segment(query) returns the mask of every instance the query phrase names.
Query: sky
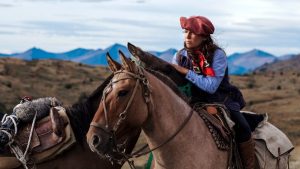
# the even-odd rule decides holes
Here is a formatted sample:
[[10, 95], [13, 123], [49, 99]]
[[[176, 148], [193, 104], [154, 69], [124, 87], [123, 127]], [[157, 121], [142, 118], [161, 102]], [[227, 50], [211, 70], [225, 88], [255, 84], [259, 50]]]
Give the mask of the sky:
[[90, 49], [103, 49], [115, 43], [119, 43], [125, 45], [130, 42], [146, 50], [164, 51], [170, 48], [181, 49], [183, 45], [183, 33], [178, 19], [182, 16], [202, 15], [210, 19], [216, 28], [213, 37], [218, 44], [229, 54], [236, 52], [245, 52], [254, 49], [260, 49], [277, 56], [288, 54], [300, 54], [300, 0], [294, 0], [183, 0], [2, 0], [0, 4], [0, 53], [9, 53], [22, 52], [32, 47], [36, 47], [53, 52], [65, 52], [80, 47]]

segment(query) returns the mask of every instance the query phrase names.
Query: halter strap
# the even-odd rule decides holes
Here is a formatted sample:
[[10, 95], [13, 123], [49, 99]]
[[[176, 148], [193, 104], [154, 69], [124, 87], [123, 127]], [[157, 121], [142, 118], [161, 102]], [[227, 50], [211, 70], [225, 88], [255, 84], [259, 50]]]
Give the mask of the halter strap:
[[[116, 81], [111, 80], [110, 82], [104, 90], [104, 94], [101, 100], [102, 100], [103, 104], [105, 120], [105, 130], [108, 131], [109, 131], [109, 125], [107, 108], [105, 103], [106, 99], [106, 95], [109, 93], [109, 89], [111, 88], [113, 83], [116, 83], [120, 81], [133, 78], [133, 79], [137, 79], [136, 80], [135, 86], [127, 104], [124, 111], [123, 112], [119, 114], [119, 118], [118, 120], [112, 129], [112, 132], [115, 133], [120, 125], [122, 121], [123, 121], [126, 119], [128, 110], [130, 106], [137, 91], [137, 89], [141, 81], [144, 87], [144, 97], [145, 101], [147, 104], [147, 106], [149, 106], [148, 103], [150, 102], [150, 98], [149, 85], [148, 80], [145, 78], [144, 73], [142, 68], [139, 68], [138, 70], [138, 74], [135, 74], [126, 70], [121, 70], [114, 72], [114, 75], [125, 73], [131, 76], [132, 77], [128, 77], [116, 80]], [[96, 123], [97, 122], [91, 122], [91, 124], [89, 125], [99, 128], [101, 128], [101, 125]]]
[[145, 152], [141, 153], [138, 152], [140, 152], [144, 149], [145, 149], [147, 144], [140, 149], [135, 152], [131, 154], [131, 158], [137, 158], [141, 156], [145, 155], [160, 148], [165, 145], [173, 139], [185, 126], [191, 118], [193, 114], [194, 110], [192, 108], [188, 115], [180, 126], [167, 140], [156, 147], [149, 150]]

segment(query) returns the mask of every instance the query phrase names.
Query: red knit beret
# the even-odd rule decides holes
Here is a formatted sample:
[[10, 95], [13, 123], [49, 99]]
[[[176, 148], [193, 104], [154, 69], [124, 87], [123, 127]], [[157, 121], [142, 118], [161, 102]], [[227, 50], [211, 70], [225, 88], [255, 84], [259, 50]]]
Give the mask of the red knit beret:
[[188, 18], [184, 17], [180, 17], [180, 22], [182, 29], [186, 29], [191, 31], [199, 35], [204, 35], [209, 36], [207, 35], [213, 34], [215, 29], [211, 21], [205, 17], [201, 16], [192, 16]]

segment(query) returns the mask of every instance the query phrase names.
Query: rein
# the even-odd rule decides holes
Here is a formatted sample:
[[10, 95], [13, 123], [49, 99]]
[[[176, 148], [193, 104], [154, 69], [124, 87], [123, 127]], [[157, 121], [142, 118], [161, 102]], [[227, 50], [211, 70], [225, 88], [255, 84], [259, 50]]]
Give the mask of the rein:
[[143, 147], [139, 150], [138, 150], [134, 153], [131, 154], [131, 158], [137, 158], [141, 156], [145, 155], [160, 148], [172, 140], [185, 126], [191, 118], [193, 114], [193, 110], [192, 108], [188, 115], [185, 119], [184, 121], [176, 131], [165, 141], [156, 147], [149, 150], [145, 152], [138, 154], [140, 152], [144, 149], [146, 148]]
[[[157, 146], [145, 152], [141, 152], [149, 146], [146, 144], [141, 148], [135, 152], [131, 154], [127, 154], [126, 155], [125, 150], [121, 151], [119, 149], [117, 144], [116, 146], [116, 132], [122, 122], [126, 119], [127, 115], [127, 111], [131, 105], [137, 90], [137, 88], [140, 84], [142, 82], [143, 87], [144, 91], [143, 95], [146, 103], [147, 105], [148, 112], [151, 112], [151, 108], [150, 103], [151, 102], [150, 95], [149, 82], [145, 76], [144, 74], [144, 70], [142, 67], [138, 67], [138, 74], [135, 74], [131, 72], [125, 70], [115, 71], [114, 75], [122, 73], [125, 73], [131, 76], [131, 77], [119, 79], [115, 81], [111, 81], [104, 90], [104, 93], [101, 100], [103, 103], [104, 112], [105, 120], [105, 128], [102, 127], [102, 125], [96, 122], [91, 122], [90, 126], [92, 126], [100, 129], [104, 131], [109, 134], [110, 138], [109, 138], [113, 143], [113, 150], [115, 150], [117, 154], [122, 156], [122, 158], [121, 159], [117, 159], [111, 156], [106, 154], [105, 156], [108, 157], [111, 162], [113, 162], [112, 160], [116, 161], [120, 164], [121, 164], [126, 161], [132, 169], [136, 168], [133, 162], [133, 161], [128, 160], [132, 158], [137, 158], [141, 156], [145, 155], [162, 147], [168, 143], [173, 139], [175, 138], [178, 133], [182, 130], [192, 117], [193, 113], [194, 110], [192, 108], [188, 115], [183, 122], [179, 127], [168, 139]], [[124, 80], [129, 79], [133, 79], [137, 79], [131, 96], [123, 112], [119, 114], [119, 118], [112, 129], [110, 131], [109, 127], [106, 104], [105, 105], [106, 96], [110, 91], [112, 84]]]

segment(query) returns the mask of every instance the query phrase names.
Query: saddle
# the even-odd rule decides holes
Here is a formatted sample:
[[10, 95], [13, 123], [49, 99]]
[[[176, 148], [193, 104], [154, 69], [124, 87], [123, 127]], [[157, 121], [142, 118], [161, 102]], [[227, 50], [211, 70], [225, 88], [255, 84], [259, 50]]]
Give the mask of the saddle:
[[[228, 150], [230, 142], [234, 139], [234, 132], [233, 127], [235, 124], [231, 119], [229, 110], [222, 104], [200, 104], [200, 103], [194, 105], [195, 109], [206, 124], [210, 130], [217, 145], [219, 149]], [[251, 132], [254, 132], [262, 121], [264, 120], [265, 116], [264, 114], [259, 114], [247, 112], [241, 112], [250, 126]]]
[[194, 109], [198, 114], [204, 121], [210, 132], [218, 148], [222, 150], [229, 150], [230, 148], [231, 142], [233, 138], [233, 133], [232, 128], [234, 124], [230, 119], [229, 117], [229, 113], [225, 106], [220, 104], [201, 104], [196, 103], [193, 107], [194, 107]]
[[[45, 161], [51, 159], [55, 158], [58, 154], [72, 146], [76, 141], [75, 137], [73, 132], [67, 115], [63, 107], [52, 107], [48, 116], [38, 121], [35, 125], [33, 129], [32, 136], [28, 151], [28, 155], [30, 159], [36, 163], [40, 163]], [[17, 136], [15, 137], [14, 142], [20, 149], [23, 153], [26, 150], [29, 137], [31, 133], [32, 124], [26, 124], [20, 128]], [[21, 165], [21, 164], [16, 157], [0, 157], [0, 169], [4, 169], [15, 168]]]
[[[33, 130], [31, 143], [29, 147], [30, 152], [42, 152], [62, 142], [65, 136], [65, 133], [64, 128], [66, 127], [67, 123], [58, 113], [58, 109], [54, 108], [50, 108], [50, 115], [37, 122]], [[24, 152], [26, 149], [28, 140], [31, 130], [32, 124], [27, 124], [19, 130], [19, 133], [15, 139], [15, 141], [21, 148]]]

